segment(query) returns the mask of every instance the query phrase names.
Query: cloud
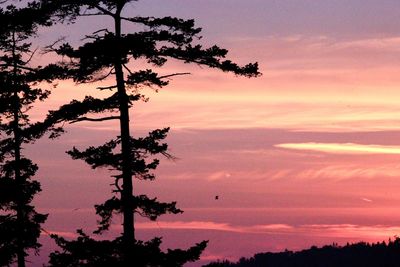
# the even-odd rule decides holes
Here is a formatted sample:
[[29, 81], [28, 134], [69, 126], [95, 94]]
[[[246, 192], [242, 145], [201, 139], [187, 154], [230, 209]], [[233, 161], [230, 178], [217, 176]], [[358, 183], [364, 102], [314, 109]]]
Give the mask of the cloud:
[[274, 147], [289, 149], [300, 150], [307, 150], [327, 153], [338, 154], [393, 154], [397, 155], [400, 154], [400, 146], [395, 146], [373, 145], [368, 145], [349, 143], [317, 143], [312, 142], [308, 143], [292, 143], [278, 144]]
[[[148, 90], [144, 92], [151, 100], [147, 103], [136, 102], [132, 115], [135, 129], [151, 128], [157, 125], [183, 129], [187, 128], [214, 129], [265, 127], [330, 131], [355, 131], [377, 129], [398, 129], [400, 110], [397, 104], [399, 97], [399, 61], [400, 37], [395, 35], [382, 38], [355, 38], [342, 40], [328, 36], [289, 35], [285, 36], [270, 36], [255, 38], [234, 39], [231, 43], [237, 46], [234, 50], [239, 51], [235, 58], [242, 58], [248, 63], [248, 53], [254, 53], [254, 58], [265, 68], [263, 77], [252, 79], [234, 78], [230, 75], [207, 69], [193, 68], [193, 76], [176, 78], [167, 89], [156, 93]], [[74, 98], [80, 99], [87, 94], [103, 97], [111, 92], [92, 91], [94, 86], [85, 85], [76, 87], [72, 81], [66, 82], [62, 81], [57, 89], [52, 91], [52, 100], [38, 105], [32, 111], [35, 120], [42, 118], [49, 108], [54, 109]], [[118, 130], [116, 122], [97, 123], [83, 122], [83, 127], [103, 133]], [[183, 66], [175, 63], [170, 66], [172, 72], [179, 72]]]
[[213, 181], [229, 178], [232, 176], [231, 173], [224, 171], [221, 171], [217, 172], [211, 174], [206, 178], [210, 181]]
[[400, 231], [400, 226], [376, 225], [367, 225], [345, 224], [313, 224], [309, 225], [305, 225], [301, 227], [304, 230], [312, 232], [314, 235], [325, 236], [332, 236], [336, 238], [340, 237], [345, 238], [349, 238], [372, 239], [376, 238], [383, 239], [390, 237], [396, 236]]
[[207, 251], [201, 255], [201, 260], [206, 261], [217, 261], [222, 259], [230, 261], [236, 261], [237, 259], [237, 257], [228, 256], [223, 254], [211, 254]]
[[79, 235], [75, 232], [61, 231], [56, 231], [51, 230], [47, 231], [43, 231], [42, 230], [41, 235], [49, 236], [50, 235], [57, 235], [66, 238], [71, 238], [71, 239], [79, 237], [77, 236]]
[[373, 202], [373, 200], [366, 198], [362, 198], [360, 199], [366, 202], [370, 202], [369, 203]]
[[267, 230], [274, 230], [278, 231], [287, 230], [291, 230], [295, 228], [291, 226], [286, 224], [267, 224], [265, 225], [257, 225], [253, 227], [254, 229]]
[[283, 234], [315, 236], [325, 237], [346, 238], [375, 239], [385, 239], [397, 235], [400, 231], [400, 226], [386, 225], [375, 225], [341, 224], [307, 224], [299, 225], [277, 224], [253, 225], [247, 226], [233, 225], [226, 223], [221, 223], [201, 221], [190, 221], [186, 222], [182, 221], [172, 221], [168, 222], [164, 221], [157, 223], [145, 222], [137, 223], [136, 225], [137, 229], [144, 229], [151, 230], [155, 229], [172, 230], [192, 230], [217, 231], [230, 232], [242, 234]]
[[156, 223], [146, 222], [142, 222], [136, 223], [136, 229], [159, 229], [184, 230], [208, 230], [228, 232], [241, 233], [259, 233], [278, 232], [287, 231], [293, 229], [293, 227], [289, 225], [285, 224], [268, 224], [264, 225], [244, 226], [234, 226], [230, 224], [226, 223], [221, 223], [206, 221], [191, 221], [187, 222], [181, 221], [164, 221]]
[[394, 37], [380, 38], [371, 38], [354, 40], [341, 42], [336, 45], [337, 48], [346, 49], [352, 48], [361, 49], [369, 49], [379, 51], [383, 51], [381, 50], [388, 51], [399, 52], [400, 50], [400, 37], [396, 36], [392, 36]]
[[296, 175], [298, 177], [307, 179], [326, 178], [331, 178], [335, 180], [344, 180], [354, 178], [366, 178], [370, 179], [375, 178], [396, 178], [400, 176], [400, 170], [398, 164], [372, 164], [369, 167], [368, 164], [359, 163], [357, 164], [334, 164], [330, 166], [316, 168], [312, 168], [298, 172]]

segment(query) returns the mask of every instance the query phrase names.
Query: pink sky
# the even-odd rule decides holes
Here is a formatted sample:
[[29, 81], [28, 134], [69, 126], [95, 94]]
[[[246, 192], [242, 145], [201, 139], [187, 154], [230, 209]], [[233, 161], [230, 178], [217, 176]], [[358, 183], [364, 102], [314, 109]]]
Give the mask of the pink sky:
[[[258, 252], [305, 248], [309, 246], [362, 240], [381, 241], [398, 234], [400, 230], [400, 198], [397, 191], [400, 186], [400, 90], [400, 31], [398, 26], [399, 2], [392, 0], [339, 0], [325, 1], [253, 0], [249, 1], [225, 0], [184, 1], [175, 0], [168, 3], [154, 0], [134, 3], [129, 11], [142, 14], [172, 15], [195, 19], [204, 30], [204, 44], [218, 43], [230, 50], [230, 57], [240, 63], [259, 61], [263, 77], [256, 79], [246, 79], [172, 61], [165, 72], [190, 71], [192, 75], [174, 79], [169, 87], [158, 93], [147, 91], [151, 102], [139, 104], [131, 111], [133, 134], [138, 135], [155, 128], [170, 126], [172, 130], [168, 140], [172, 153], [180, 159], [174, 162], [163, 161], [158, 171], [158, 180], [152, 183], [136, 183], [136, 193], [145, 192], [166, 201], [176, 200], [186, 212], [182, 215], [162, 217], [158, 224], [139, 220], [138, 237], [163, 236], [166, 247], [186, 247], [205, 238], [211, 241], [204, 255], [204, 261], [220, 258], [235, 259]], [[84, 123], [78, 128], [69, 126], [69, 133], [54, 142], [43, 140], [26, 151], [40, 166], [39, 179], [44, 190], [36, 200], [39, 210], [51, 213], [45, 229], [70, 237], [76, 228], [94, 229], [95, 223], [93, 205], [109, 197], [110, 190], [107, 170], [93, 171], [82, 163], [70, 160], [63, 152], [74, 145], [80, 147], [100, 144], [116, 134], [116, 125], [109, 123], [100, 124]], [[51, 109], [74, 98], [82, 98], [84, 93], [96, 94], [90, 86], [76, 87], [70, 82], [61, 83], [48, 102], [38, 107], [33, 115], [39, 118], [44, 110]], [[61, 35], [59, 28], [41, 33], [42, 41]], [[73, 40], [79, 40], [81, 29], [75, 24]], [[97, 29], [99, 22], [88, 20], [88, 30]], [[118, 219], [113, 231], [119, 233]], [[217, 202], [214, 195], [221, 196]]]

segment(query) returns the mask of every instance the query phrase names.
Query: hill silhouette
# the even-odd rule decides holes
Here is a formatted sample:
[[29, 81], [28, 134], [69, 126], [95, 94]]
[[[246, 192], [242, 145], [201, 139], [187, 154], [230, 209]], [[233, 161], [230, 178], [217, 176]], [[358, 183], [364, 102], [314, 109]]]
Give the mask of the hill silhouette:
[[250, 258], [242, 258], [236, 263], [225, 261], [213, 262], [202, 267], [396, 267], [400, 266], [400, 238], [396, 238], [387, 242], [370, 243], [362, 242], [340, 246], [336, 244], [326, 246], [319, 248], [314, 246], [309, 249], [296, 252], [287, 251], [276, 253], [259, 253]]

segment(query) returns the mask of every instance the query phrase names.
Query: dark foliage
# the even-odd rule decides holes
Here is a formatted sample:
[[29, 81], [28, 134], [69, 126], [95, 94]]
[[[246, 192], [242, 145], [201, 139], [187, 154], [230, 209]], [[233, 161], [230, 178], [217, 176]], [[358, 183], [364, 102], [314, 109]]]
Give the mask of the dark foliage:
[[[96, 205], [96, 213], [100, 215], [99, 226], [95, 233], [100, 233], [109, 229], [114, 214], [123, 214], [123, 230], [121, 238], [111, 241], [97, 241], [83, 234], [77, 240], [69, 241], [57, 237], [56, 241], [63, 250], [51, 254], [51, 265], [60, 267], [64, 261], [68, 264], [83, 266], [101, 266], [107, 262], [108, 266], [116, 266], [120, 263], [126, 266], [141, 266], [140, 261], [145, 266], [181, 266], [186, 261], [198, 259], [207, 242], [203, 242], [185, 251], [177, 250], [161, 251], [159, 247], [162, 240], [158, 239], [145, 243], [135, 239], [134, 214], [155, 220], [160, 216], [167, 213], [177, 214], [183, 212], [176, 207], [176, 202], [165, 203], [145, 195], [135, 195], [133, 189], [133, 178], [145, 180], [156, 179], [152, 171], [156, 169], [159, 163], [158, 156], [173, 157], [167, 153], [168, 146], [163, 142], [169, 129], [160, 129], [150, 132], [148, 136], [140, 138], [131, 138], [129, 111], [135, 101], [147, 99], [138, 91], [145, 86], [157, 90], [167, 86], [172, 77], [189, 74], [184, 72], [161, 75], [155, 71], [164, 66], [169, 59], [200, 65], [247, 77], [255, 77], [260, 75], [257, 63], [251, 63], [242, 67], [226, 59], [227, 50], [214, 46], [206, 48], [194, 42], [200, 39], [201, 28], [195, 27], [193, 20], [187, 20], [171, 17], [158, 18], [152, 17], [126, 17], [122, 14], [124, 8], [131, 0], [42, 0], [43, 5], [48, 9], [53, 10], [59, 20], [73, 22], [83, 16], [109, 16], [115, 24], [110, 28], [101, 29], [85, 37], [83, 45], [76, 47], [68, 43], [56, 43], [47, 49], [62, 56], [64, 60], [59, 65], [68, 70], [66, 74], [78, 83], [107, 82], [111, 83], [97, 88], [101, 90], [110, 90], [110, 96], [103, 99], [88, 96], [82, 101], [74, 101], [49, 114], [45, 124], [51, 125], [57, 122], [67, 122], [74, 123], [84, 121], [98, 122], [118, 119], [120, 126], [120, 133], [117, 137], [102, 145], [90, 147], [84, 150], [74, 148], [67, 153], [74, 159], [83, 160], [93, 168], [107, 168], [113, 171], [114, 195], [102, 204]], [[135, 24], [142, 30], [126, 33], [122, 31], [122, 22]], [[147, 61], [146, 67], [133, 70], [132, 63], [136, 60]], [[85, 254], [78, 254], [82, 251], [90, 251]], [[110, 265], [110, 259], [117, 261]]]
[[395, 267], [399, 266], [400, 258], [400, 239], [396, 238], [392, 241], [379, 243], [368, 243], [362, 242], [354, 244], [348, 244], [345, 246], [339, 246], [335, 245], [320, 247], [322, 248], [312, 247], [309, 249], [297, 252], [288, 251], [277, 253], [260, 253], [249, 259], [241, 258], [238, 262], [234, 263], [227, 261], [210, 263], [203, 267], [257, 267], [261, 266], [266, 267]]
[[[54, 237], [58, 245], [65, 250], [62, 252], [54, 252], [51, 258], [51, 266], [60, 267], [74, 267], [78, 266], [105, 267], [113, 266], [118, 267], [125, 266], [123, 260], [124, 243], [121, 237], [111, 241], [104, 240], [102, 241], [92, 239], [81, 230], [78, 230], [79, 237], [75, 240], [71, 242], [57, 236]], [[182, 266], [184, 263], [198, 260], [200, 254], [206, 246], [207, 242], [204, 241], [195, 245], [187, 251], [178, 249], [172, 250], [165, 252], [160, 250], [161, 238], [155, 238], [146, 242], [136, 241], [131, 252], [133, 256], [136, 260], [134, 266], [139, 267], [155, 266], [160, 267], [173, 267]]]
[[38, 213], [31, 203], [35, 195], [41, 191], [39, 182], [31, 180], [39, 167], [30, 160], [24, 157], [22, 151], [25, 144], [32, 143], [48, 132], [54, 135], [59, 131], [53, 125], [40, 123], [32, 123], [27, 113], [36, 101], [43, 101], [49, 96], [50, 92], [40, 87], [42, 82], [49, 82], [63, 74], [62, 67], [51, 65], [45, 67], [37, 66], [31, 66], [30, 62], [35, 53], [28, 39], [35, 35], [40, 26], [49, 26], [53, 23], [50, 10], [46, 9], [38, 2], [29, 2], [23, 7], [17, 7], [8, 3], [8, 1], [3, 1], [0, 7], [0, 19], [1, 23], [0, 32], [0, 134], [1, 138], [0, 143], [0, 266], [8, 266], [16, 261], [20, 267], [25, 266], [25, 259], [28, 250], [37, 250], [41, 247], [38, 241], [42, 226], [48, 215]]

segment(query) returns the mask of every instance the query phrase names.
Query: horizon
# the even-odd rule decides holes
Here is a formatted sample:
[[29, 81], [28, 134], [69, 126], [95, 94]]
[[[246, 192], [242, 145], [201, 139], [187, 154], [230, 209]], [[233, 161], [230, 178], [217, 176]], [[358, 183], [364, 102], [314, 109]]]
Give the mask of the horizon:
[[[136, 137], [157, 128], [172, 127], [167, 140], [171, 154], [177, 157], [175, 161], [162, 160], [154, 182], [135, 181], [135, 193], [145, 193], [164, 201], [176, 201], [185, 212], [181, 215], [165, 215], [155, 223], [138, 218], [137, 237], [146, 240], [155, 236], [163, 236], [163, 248], [184, 248], [203, 240], [210, 240], [200, 262], [186, 265], [193, 267], [218, 259], [235, 260], [261, 252], [305, 249], [315, 245], [343, 244], [360, 241], [373, 242], [389, 240], [400, 233], [400, 216], [396, 212], [400, 207], [400, 103], [400, 29], [397, 17], [400, 12], [400, 4], [394, 0], [336, 0], [326, 1], [298, 0], [253, 0], [245, 2], [236, 0], [170, 1], [153, 0], [133, 2], [124, 12], [130, 14], [194, 18], [197, 26], [203, 29], [200, 43], [206, 46], [216, 44], [229, 50], [228, 58], [240, 64], [258, 61], [263, 77], [249, 79], [173, 61], [161, 69], [163, 73], [188, 72], [192, 75], [173, 78], [168, 87], [157, 92], [147, 89], [142, 92], [150, 99], [134, 106], [131, 111], [131, 132]], [[56, 140], [43, 139], [23, 151], [40, 166], [36, 179], [41, 182], [43, 191], [33, 200], [39, 211], [50, 214], [44, 227], [48, 232], [71, 238], [75, 236], [75, 230], [81, 228], [89, 232], [96, 228], [95, 206], [111, 195], [109, 171], [93, 169], [81, 162], [71, 160], [64, 152], [74, 146], [81, 148], [102, 143], [115, 136], [118, 125], [111, 122], [97, 123], [86, 122], [67, 126], [67, 133]], [[30, 111], [34, 119], [41, 119], [44, 113], [76, 98], [81, 99], [87, 94], [97, 95], [94, 85], [78, 85], [68, 81], [58, 83], [49, 99]], [[47, 44], [63, 35], [77, 44], [83, 36], [102, 26], [107, 27], [107, 22], [85, 17], [84, 22], [41, 30], [36, 41], [39, 45]], [[44, 232], [42, 254], [30, 258], [34, 264], [44, 263], [49, 250], [55, 248]], [[118, 218], [105, 238], [117, 235], [121, 231]]]

